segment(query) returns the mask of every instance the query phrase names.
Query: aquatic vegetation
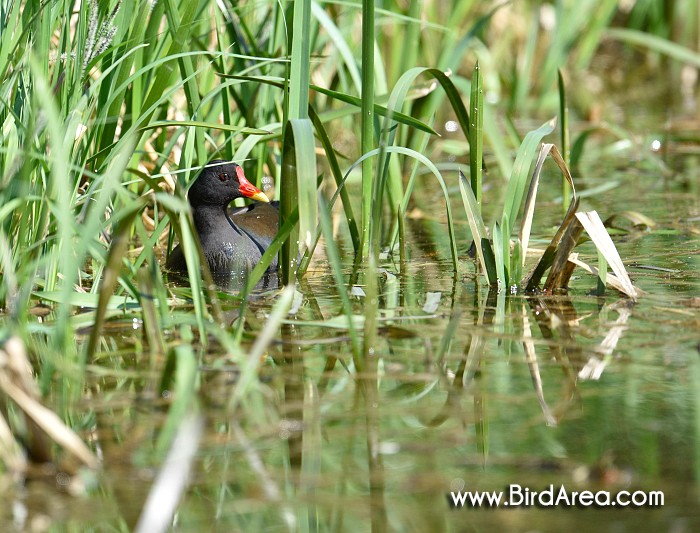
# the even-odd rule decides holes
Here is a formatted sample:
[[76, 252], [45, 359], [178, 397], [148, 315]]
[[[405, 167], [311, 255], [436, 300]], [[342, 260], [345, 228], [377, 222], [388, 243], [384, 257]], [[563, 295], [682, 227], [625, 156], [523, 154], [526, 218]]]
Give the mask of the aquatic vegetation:
[[[692, 24], [681, 37], [675, 34], [683, 9], [661, 14], [640, 0], [629, 13], [619, 2], [388, 2], [234, 2], [118, 0], [61, 3], [2, 0], [0, 8], [0, 357], [26, 346], [23, 374], [2, 366], [2, 467], [19, 477], [28, 475], [27, 438], [35, 429], [49, 458], [71, 475], [80, 469], [72, 461], [94, 468], [96, 450], [108, 475], [132, 480], [129, 487], [100, 481], [123, 527], [164, 528], [176, 515], [188, 527], [187, 505], [202, 506], [208, 525], [215, 516], [223, 529], [341, 530], [356, 518], [378, 531], [393, 526], [412, 502], [391, 506], [390, 468], [407, 473], [404, 456], [432, 474], [444, 467], [437, 490], [420, 484], [423, 498], [464, 475], [455, 464], [506, 456], [511, 436], [503, 420], [531, 420], [554, 427], [569, 414], [582, 380], [606, 375], [633, 320], [624, 301], [585, 300], [576, 281], [570, 299], [549, 299], [489, 290], [482, 285], [538, 287], [552, 291], [569, 283], [573, 263], [634, 298], [635, 292], [606, 230], [592, 208], [577, 214], [578, 200], [586, 196], [605, 219], [619, 215], [651, 227], [635, 205], [618, 211], [597, 209], [621, 179], [575, 191], [569, 168], [584, 181], [593, 173], [589, 161], [620, 147], [620, 166], [628, 165], [630, 151], [641, 146], [629, 126], [578, 122], [615, 104], [590, 88], [605, 75], [594, 65], [601, 45], [697, 66]], [[272, 175], [281, 204], [281, 229], [239, 293], [217, 286], [203, 259], [185, 192], [204, 163], [212, 159], [236, 160], [254, 184]], [[188, 270], [184, 285], [167, 278], [160, 268], [178, 241]], [[278, 253], [287, 289], [255, 288]], [[339, 486], [337, 505], [316, 500], [319, 479]], [[670, 277], [690, 263], [684, 242], [668, 271], [642, 271]], [[555, 160], [564, 186], [544, 187], [546, 158]], [[171, 502], [154, 523], [152, 498], [165, 487]], [[504, 401], [517, 417], [491, 407], [514, 392], [533, 401]], [[587, 461], [604, 447], [604, 431], [593, 431]], [[597, 248], [571, 254], [584, 228]], [[562, 447], [548, 434], [524, 452]], [[441, 453], [403, 455], [423, 440]], [[554, 115], [560, 115], [561, 151], [546, 137], [555, 133]], [[416, 524], [433, 524], [423, 504], [415, 506]], [[666, 165], [658, 153], [639, 156], [654, 169]], [[374, 503], [359, 512], [352, 495], [362, 492]], [[542, 228], [534, 223], [535, 199], [545, 204]], [[638, 390], [647, 378], [614, 376]], [[23, 382], [30, 400], [22, 403], [11, 385]], [[538, 243], [545, 248], [539, 263], [527, 265]], [[187, 489], [189, 480], [204, 489], [194, 497]], [[554, 401], [551, 386], [562, 386], [561, 402]], [[564, 224], [547, 225], [563, 208]], [[650, 267], [633, 248], [634, 264]], [[174, 472], [179, 481], [170, 486], [162, 480]], [[650, 316], [657, 303], [638, 304]], [[574, 80], [565, 91], [561, 71]], [[475, 240], [477, 260], [466, 250]], [[692, 281], [676, 281], [687, 293]], [[556, 436], [569, 443], [565, 427]], [[695, 1], [682, 6], [697, 13]], [[544, 350], [557, 364], [537, 355]]]

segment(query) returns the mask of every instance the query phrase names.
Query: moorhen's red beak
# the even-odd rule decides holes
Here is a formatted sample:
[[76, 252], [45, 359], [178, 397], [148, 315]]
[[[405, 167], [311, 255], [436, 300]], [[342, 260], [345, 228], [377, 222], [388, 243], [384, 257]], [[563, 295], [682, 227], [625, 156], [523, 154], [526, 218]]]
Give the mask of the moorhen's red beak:
[[249, 182], [244, 175], [243, 168], [239, 166], [236, 170], [237, 177], [239, 182], [239, 191], [244, 196], [251, 199], [263, 202], [269, 202], [268, 197], [259, 189]]

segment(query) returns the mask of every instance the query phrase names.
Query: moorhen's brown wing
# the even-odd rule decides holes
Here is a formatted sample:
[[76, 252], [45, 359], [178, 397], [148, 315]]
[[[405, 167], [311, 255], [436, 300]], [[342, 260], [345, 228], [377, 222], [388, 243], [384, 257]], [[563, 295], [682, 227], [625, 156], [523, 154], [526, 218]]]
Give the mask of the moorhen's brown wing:
[[263, 252], [268, 248], [275, 237], [277, 233], [279, 225], [279, 202], [272, 202], [267, 204], [261, 203], [256, 203], [240, 208], [235, 208], [229, 212], [230, 218], [235, 225], [244, 232], [262, 248]]

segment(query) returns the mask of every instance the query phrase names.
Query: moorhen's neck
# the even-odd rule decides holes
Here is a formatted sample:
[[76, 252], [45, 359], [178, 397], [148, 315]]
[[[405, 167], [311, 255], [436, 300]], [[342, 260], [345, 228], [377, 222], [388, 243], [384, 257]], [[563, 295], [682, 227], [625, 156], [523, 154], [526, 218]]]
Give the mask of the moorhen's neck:
[[196, 229], [199, 235], [202, 236], [219, 231], [223, 228], [227, 228], [232, 227], [237, 230], [227, 215], [227, 205], [218, 205], [200, 204], [193, 209], [193, 216]]

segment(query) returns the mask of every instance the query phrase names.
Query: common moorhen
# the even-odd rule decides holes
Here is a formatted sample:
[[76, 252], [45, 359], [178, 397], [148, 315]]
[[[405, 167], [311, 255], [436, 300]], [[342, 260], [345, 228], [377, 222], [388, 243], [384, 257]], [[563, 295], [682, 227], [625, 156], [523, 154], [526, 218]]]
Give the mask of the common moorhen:
[[[277, 233], [279, 221], [278, 201], [270, 203], [266, 195], [246, 179], [242, 167], [230, 161], [214, 160], [204, 167], [190, 188], [188, 194], [196, 229], [204, 255], [214, 278], [243, 276], [257, 264]], [[165, 265], [169, 270], [183, 272], [187, 269], [182, 247], [178, 245], [172, 252]], [[226, 209], [234, 199], [244, 197], [264, 202], [230, 210]], [[277, 271], [277, 261], [276, 256], [267, 271]]]

